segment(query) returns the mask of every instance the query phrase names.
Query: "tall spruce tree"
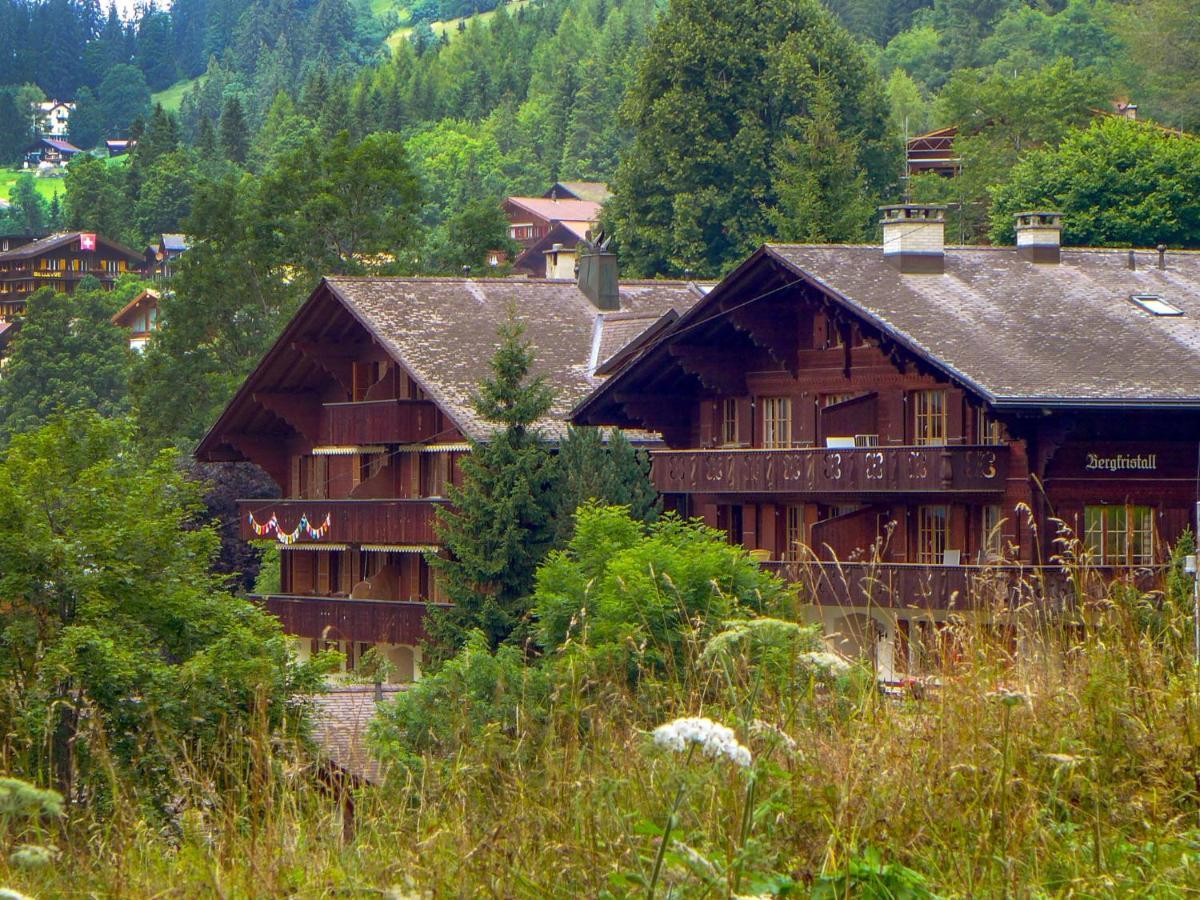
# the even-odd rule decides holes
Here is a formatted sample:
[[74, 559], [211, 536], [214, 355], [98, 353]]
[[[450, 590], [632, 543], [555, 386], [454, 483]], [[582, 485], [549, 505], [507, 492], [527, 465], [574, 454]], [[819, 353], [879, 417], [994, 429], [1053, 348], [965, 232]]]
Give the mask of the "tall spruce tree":
[[490, 363], [492, 375], [483, 383], [472, 404], [479, 416], [496, 427], [487, 441], [472, 442], [472, 452], [462, 461], [463, 485], [449, 489], [450, 506], [437, 511], [438, 534], [452, 557], [430, 559], [453, 606], [430, 614], [427, 623], [430, 656], [435, 664], [462, 646], [470, 629], [482, 629], [493, 647], [503, 642], [519, 643], [526, 638], [536, 569], [553, 544], [554, 465], [548, 446], [534, 424], [551, 409], [552, 393], [542, 378], [531, 376], [534, 354], [524, 335], [524, 326], [511, 314], [498, 330], [500, 345]]
[[613, 430], [606, 442], [600, 429], [571, 427], [560, 444], [555, 459], [556, 480], [555, 545], [560, 548], [567, 544], [574, 532], [576, 510], [590, 500], [600, 501], [604, 506], [627, 506], [632, 518], [642, 522], [651, 522], [657, 519], [661, 509], [661, 500], [650, 479], [650, 461], [647, 453], [632, 446], [621, 430]]
[[219, 126], [219, 141], [223, 155], [229, 160], [239, 165], [243, 165], [247, 157], [250, 141], [247, 125], [241, 104], [237, 97], [230, 97], [226, 102], [221, 112]]

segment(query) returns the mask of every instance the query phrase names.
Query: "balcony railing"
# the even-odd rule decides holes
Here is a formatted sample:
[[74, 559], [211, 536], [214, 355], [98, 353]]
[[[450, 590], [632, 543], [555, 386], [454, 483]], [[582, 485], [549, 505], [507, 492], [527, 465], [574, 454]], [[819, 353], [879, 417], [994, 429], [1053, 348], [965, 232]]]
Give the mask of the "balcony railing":
[[290, 499], [286, 500], [238, 500], [241, 537], [246, 540], [288, 538], [283, 543], [294, 544], [347, 543], [429, 545], [438, 543], [435, 527], [435, 509], [446, 501], [431, 499], [354, 500]]
[[442, 605], [424, 602], [362, 600], [279, 594], [256, 597], [270, 613], [280, 619], [285, 633], [320, 639], [377, 642], [413, 645], [419, 644], [425, 637], [423, 621], [429, 609]]
[[674, 451], [657, 451], [652, 455], [654, 484], [659, 491], [670, 493], [728, 493], [859, 494], [949, 492], [974, 493], [1003, 491], [1008, 469], [1008, 446], [999, 445], [975, 446], [925, 446], [785, 449], [729, 449]]
[[1018, 565], [930, 565], [903, 563], [769, 562], [759, 563], [762, 567], [799, 586], [802, 596], [818, 604], [834, 606], [957, 609], [988, 607], [1000, 603], [1013, 607], [1029, 602], [1062, 608], [1082, 599], [1105, 597], [1112, 582], [1120, 580], [1147, 591], [1161, 585], [1165, 567], [1022, 566]]
[[430, 440], [439, 430], [437, 408], [432, 402], [421, 400], [400, 400], [391, 399], [350, 403], [331, 403], [323, 405], [322, 442], [335, 445], [350, 445], [396, 443], [415, 443]]

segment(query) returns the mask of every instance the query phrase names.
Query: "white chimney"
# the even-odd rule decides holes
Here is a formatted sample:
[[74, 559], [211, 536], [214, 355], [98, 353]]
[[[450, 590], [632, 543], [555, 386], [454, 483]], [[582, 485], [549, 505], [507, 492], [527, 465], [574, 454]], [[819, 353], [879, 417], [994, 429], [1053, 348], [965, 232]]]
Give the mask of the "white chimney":
[[1028, 211], [1015, 214], [1016, 223], [1015, 227], [1017, 251], [1020, 257], [1034, 263], [1059, 263], [1061, 256], [1061, 227], [1062, 213], [1053, 211]]
[[884, 259], [903, 274], [940, 274], [944, 272], [944, 246], [945, 206], [922, 204], [905, 204], [881, 207]]
[[576, 276], [576, 248], [566, 248], [560, 243], [554, 243], [550, 250], [545, 251], [546, 275], [547, 279], [567, 279], [574, 280]]

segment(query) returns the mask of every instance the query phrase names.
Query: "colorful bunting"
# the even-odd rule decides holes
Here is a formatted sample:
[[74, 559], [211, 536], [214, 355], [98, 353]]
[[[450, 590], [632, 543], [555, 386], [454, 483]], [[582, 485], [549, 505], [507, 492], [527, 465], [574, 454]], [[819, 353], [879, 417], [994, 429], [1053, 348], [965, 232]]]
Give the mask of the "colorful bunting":
[[274, 513], [266, 523], [260, 523], [255, 520], [254, 515], [250, 512], [248, 519], [251, 528], [256, 535], [263, 536], [274, 532], [278, 541], [282, 544], [289, 545], [296, 543], [303, 534], [313, 541], [319, 541], [329, 532], [331, 525], [331, 514], [327, 514], [322, 524], [315, 528], [311, 526], [306, 514], [303, 514], [296, 529], [289, 533], [282, 530], [279, 520]]

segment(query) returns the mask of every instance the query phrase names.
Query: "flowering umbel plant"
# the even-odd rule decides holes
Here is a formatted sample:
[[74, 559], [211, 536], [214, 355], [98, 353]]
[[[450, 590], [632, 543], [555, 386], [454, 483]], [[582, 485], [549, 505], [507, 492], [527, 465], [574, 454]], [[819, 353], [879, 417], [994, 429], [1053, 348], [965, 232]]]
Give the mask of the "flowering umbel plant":
[[656, 728], [653, 733], [653, 739], [656, 745], [677, 752], [683, 752], [691, 746], [697, 747], [709, 758], [724, 758], [742, 768], [748, 768], [752, 761], [750, 751], [739, 742], [731, 729], [704, 717], [688, 717], [677, 719]]

